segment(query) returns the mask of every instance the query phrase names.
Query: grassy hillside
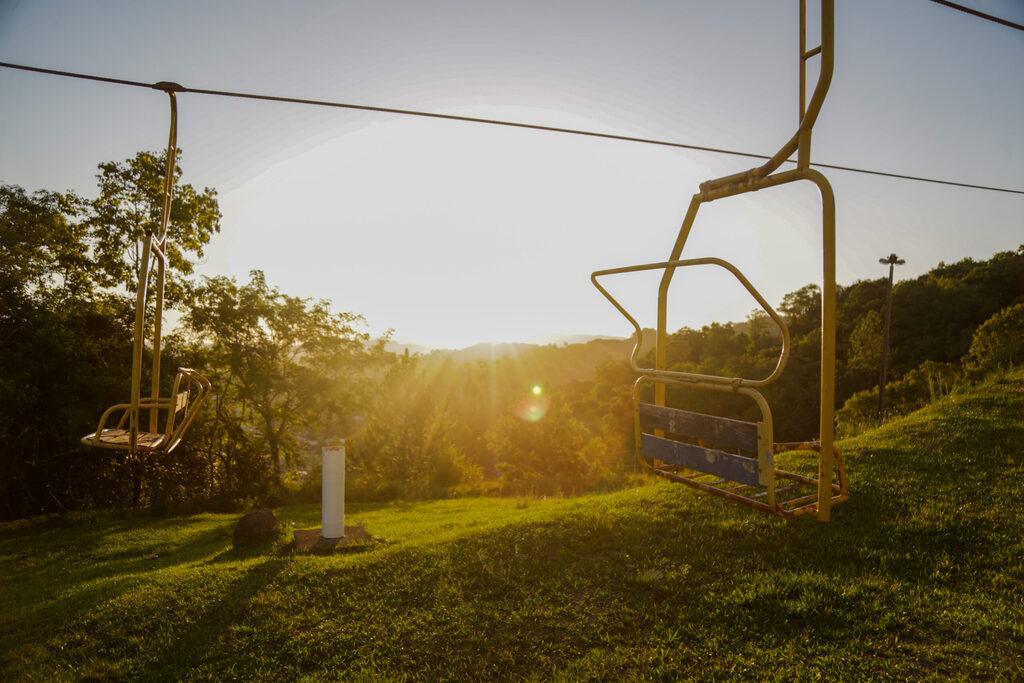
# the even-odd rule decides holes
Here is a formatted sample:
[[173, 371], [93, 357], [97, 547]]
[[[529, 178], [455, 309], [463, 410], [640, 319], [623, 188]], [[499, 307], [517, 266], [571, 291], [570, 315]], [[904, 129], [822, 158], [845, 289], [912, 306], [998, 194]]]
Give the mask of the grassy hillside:
[[[772, 680], [945, 678], [1022, 679], [1024, 673], [1024, 375], [948, 400], [845, 443], [853, 498], [835, 510], [832, 524], [769, 519], [663, 482], [608, 495], [544, 501], [477, 499], [353, 508], [348, 522], [363, 524], [381, 539], [368, 549], [325, 557], [294, 555], [287, 534], [257, 550], [233, 551], [229, 540], [236, 516], [205, 515], [182, 519], [54, 517], [0, 525], [0, 679], [143, 678], [332, 679], [687, 678]], [[279, 517], [300, 527], [319, 526], [316, 506], [277, 510]]]

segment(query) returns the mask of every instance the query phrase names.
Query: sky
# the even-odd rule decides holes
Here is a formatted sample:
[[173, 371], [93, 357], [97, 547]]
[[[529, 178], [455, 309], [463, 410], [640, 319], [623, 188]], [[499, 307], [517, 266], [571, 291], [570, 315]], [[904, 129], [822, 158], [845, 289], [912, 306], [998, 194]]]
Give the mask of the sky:
[[[632, 328], [589, 283], [591, 271], [667, 259], [691, 196], [704, 180], [747, 169], [760, 162], [711, 153], [477, 124], [187, 94], [179, 95], [179, 143], [185, 183], [217, 189], [224, 219], [197, 272], [245, 279], [254, 268], [287, 294], [331, 300], [334, 309], [364, 314], [371, 334], [393, 328], [395, 340], [457, 349], [478, 342], [536, 341], [552, 334], [630, 335]], [[797, 126], [797, 0], [483, 1], [273, 1], [0, 0], [0, 61], [147, 82], [170, 80], [191, 87], [335, 101], [569, 127], [773, 155]], [[1024, 190], [1024, 87], [1024, 33], [923, 0], [837, 0], [835, 77], [814, 131], [812, 161]], [[35, 188], [96, 194], [96, 165], [167, 145], [168, 99], [162, 92], [0, 69], [0, 181]], [[828, 171], [837, 199], [838, 280], [843, 285], [888, 274], [877, 260], [894, 252], [906, 260], [896, 278], [916, 277], [942, 262], [983, 258], [1024, 245], [1024, 196]], [[821, 277], [821, 202], [812, 186], [792, 185], [704, 205], [682, 256], [718, 256], [736, 264], [771, 303]], [[744, 319], [757, 305], [732, 277], [706, 267], [677, 273], [670, 296], [670, 328]], [[608, 287], [645, 326], [655, 325], [656, 274], [609, 278]], [[1024, 24], [1024, 1], [963, 0], [973, 8]]]

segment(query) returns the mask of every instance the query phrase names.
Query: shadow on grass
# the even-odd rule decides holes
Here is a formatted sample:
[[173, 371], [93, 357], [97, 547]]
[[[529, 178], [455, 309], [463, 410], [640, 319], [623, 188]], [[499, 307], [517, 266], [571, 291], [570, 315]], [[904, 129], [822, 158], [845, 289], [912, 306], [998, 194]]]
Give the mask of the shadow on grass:
[[[284, 567], [290, 562], [290, 558], [282, 555], [271, 558], [247, 570], [245, 576], [236, 582], [196, 620], [190, 623], [175, 636], [172, 644], [135, 677], [141, 680], [177, 679], [203, 661], [206, 653], [217, 648], [222, 636], [229, 630], [232, 625], [245, 619], [249, 603], [267, 587], [272, 584]], [[238, 552], [234, 559], [245, 559], [251, 556], [246, 552]], [[220, 556], [231, 555], [230, 550]]]
[[[195, 534], [171, 552], [161, 555], [145, 555], [138, 548], [109, 554], [106, 559], [92, 557], [89, 552], [97, 536], [113, 533], [124, 528], [119, 525], [115, 529], [103, 528], [85, 533], [85, 543], [81, 538], [82, 534], [76, 531], [73, 544], [64, 536], [46, 540], [41, 549], [33, 546], [31, 556], [27, 550], [0, 561], [0, 574], [10, 577], [22, 576], [25, 580], [6, 585], [0, 592], [8, 608], [4, 617], [4, 630], [12, 633], [29, 634], [40, 631], [40, 625], [59, 623], [67, 619], [68, 615], [87, 613], [95, 606], [117, 598], [131, 589], [142, 576], [200, 560], [214, 552], [218, 545], [231, 540], [230, 523]], [[68, 565], [59, 570], [59, 581], [54, 582], [52, 573], [47, 571], [49, 581], [32, 581], [32, 568], [18, 567], [19, 561], [23, 564], [29, 560], [51, 569], [59, 560]], [[131, 528], [145, 529], [147, 525], [141, 521], [131, 524]], [[255, 554], [266, 551], [265, 545], [256, 549]]]

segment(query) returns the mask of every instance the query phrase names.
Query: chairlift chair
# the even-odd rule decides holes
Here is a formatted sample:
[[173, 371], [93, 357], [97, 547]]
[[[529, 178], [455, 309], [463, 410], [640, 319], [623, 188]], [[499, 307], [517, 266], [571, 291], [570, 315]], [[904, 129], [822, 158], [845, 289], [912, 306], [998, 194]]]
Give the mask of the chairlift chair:
[[[169, 220], [172, 203], [177, 146], [177, 112], [176, 93], [182, 89], [180, 85], [161, 81], [152, 87], [168, 92], [171, 109], [171, 119], [160, 230], [157, 236], [148, 230], [144, 238], [140, 263], [135, 315], [131, 394], [130, 402], [114, 405], [103, 413], [96, 431], [82, 438], [82, 443], [96, 447], [127, 451], [132, 455], [139, 453], [166, 453], [177, 447], [211, 390], [211, 383], [191, 368], [178, 368], [169, 398], [161, 398], [159, 387], [166, 252]], [[155, 308], [153, 324], [151, 383], [151, 394], [147, 397], [141, 397], [143, 348], [145, 340], [145, 313], [152, 265], [155, 261]], [[142, 431], [142, 412], [149, 412], [149, 430]], [[160, 412], [167, 413], [163, 430], [158, 426]]]
[[[834, 445], [835, 303], [835, 206], [832, 188], [824, 175], [809, 166], [811, 133], [832, 78], [834, 50], [834, 0], [821, 1], [821, 45], [806, 50], [806, 0], [800, 0], [800, 75], [799, 100], [800, 122], [797, 132], [765, 165], [703, 183], [692, 199], [670, 256], [666, 261], [597, 271], [590, 276], [594, 285], [635, 328], [636, 343], [630, 359], [631, 367], [640, 374], [633, 388], [635, 446], [638, 459], [654, 474], [762, 512], [788, 518], [814, 513], [820, 521], [830, 521], [831, 506], [849, 499], [844, 461]], [[820, 190], [823, 206], [823, 270], [819, 441], [794, 443], [775, 443], [771, 409], [759, 389], [777, 380], [787, 363], [790, 341], [785, 322], [734, 265], [718, 258], [680, 259], [681, 254], [701, 204], [800, 180], [812, 181]], [[667, 294], [676, 269], [709, 265], [725, 268], [736, 277], [780, 329], [782, 348], [775, 371], [763, 379], [715, 376], [667, 370]], [[658, 317], [655, 367], [641, 367], [638, 359], [644, 336], [640, 325], [598, 280], [603, 276], [662, 270], [658, 301]], [[747, 396], [757, 405], [762, 418], [757, 423], [698, 413], [666, 405], [667, 385], [680, 385]], [[813, 451], [818, 453], [817, 478], [776, 468], [774, 456], [785, 451]], [[806, 62], [817, 55], [821, 58], [818, 81], [809, 103], [805, 106]], [[641, 390], [646, 384], [654, 384], [654, 404], [640, 402]], [[796, 169], [778, 172], [778, 168], [796, 152]]]

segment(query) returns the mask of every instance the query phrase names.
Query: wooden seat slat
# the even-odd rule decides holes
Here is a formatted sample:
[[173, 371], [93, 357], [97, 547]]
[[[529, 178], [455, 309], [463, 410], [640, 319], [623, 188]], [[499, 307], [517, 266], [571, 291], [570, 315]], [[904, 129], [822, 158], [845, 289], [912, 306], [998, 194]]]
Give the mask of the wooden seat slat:
[[[118, 429], [104, 429], [99, 436], [100, 443], [127, 447], [129, 443], [129, 439], [130, 435], [128, 430]], [[145, 432], [139, 432], [137, 435], [137, 447], [141, 449], [153, 450], [159, 448], [165, 437], [165, 434]], [[89, 441], [96, 437], [94, 433], [84, 437], [83, 441]]]

